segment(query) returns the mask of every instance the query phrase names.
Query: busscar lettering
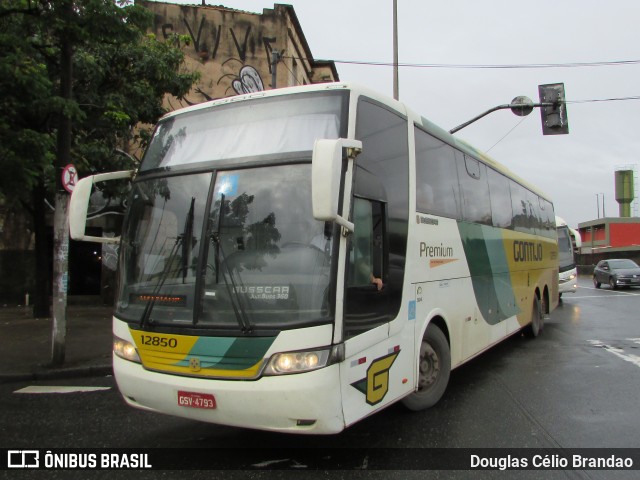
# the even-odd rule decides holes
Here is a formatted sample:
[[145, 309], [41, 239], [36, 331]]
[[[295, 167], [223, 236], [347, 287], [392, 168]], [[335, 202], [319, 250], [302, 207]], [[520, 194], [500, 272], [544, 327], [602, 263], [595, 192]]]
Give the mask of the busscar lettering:
[[289, 286], [237, 286], [233, 288], [234, 293], [247, 295], [249, 298], [257, 300], [289, 300]]
[[514, 241], [513, 246], [513, 257], [515, 262], [539, 262], [543, 260], [543, 247], [541, 243], [522, 241]]

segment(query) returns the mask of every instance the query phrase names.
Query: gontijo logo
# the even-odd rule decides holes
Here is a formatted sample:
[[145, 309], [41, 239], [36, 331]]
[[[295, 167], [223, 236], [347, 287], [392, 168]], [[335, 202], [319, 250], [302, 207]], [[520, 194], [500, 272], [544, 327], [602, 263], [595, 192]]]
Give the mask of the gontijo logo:
[[389, 391], [389, 383], [390, 369], [400, 352], [399, 346], [392, 349], [388, 354], [373, 361], [367, 370], [367, 376], [351, 385], [365, 395], [366, 401], [369, 405], [375, 405], [381, 402]]
[[515, 262], [538, 262], [543, 260], [543, 248], [542, 243], [536, 242], [518, 241], [514, 241], [513, 246], [513, 257]]

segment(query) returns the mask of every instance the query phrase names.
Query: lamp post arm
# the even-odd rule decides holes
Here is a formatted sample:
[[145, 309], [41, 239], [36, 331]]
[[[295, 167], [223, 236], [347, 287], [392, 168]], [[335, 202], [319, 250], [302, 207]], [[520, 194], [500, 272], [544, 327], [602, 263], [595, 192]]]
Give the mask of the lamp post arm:
[[527, 115], [533, 108], [538, 107], [553, 106], [553, 103], [520, 104], [512, 103], [510, 104], [505, 104], [494, 107], [477, 116], [466, 122], [450, 130], [449, 133], [453, 134], [482, 118], [487, 115], [495, 111], [505, 109], [520, 109], [524, 111], [524, 109], [531, 109], [524, 114]]

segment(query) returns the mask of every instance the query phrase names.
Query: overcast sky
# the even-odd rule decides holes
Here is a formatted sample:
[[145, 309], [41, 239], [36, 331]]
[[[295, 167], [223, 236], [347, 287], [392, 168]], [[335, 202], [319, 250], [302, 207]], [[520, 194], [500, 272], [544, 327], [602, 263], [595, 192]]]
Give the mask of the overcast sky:
[[[516, 96], [525, 95], [538, 102], [538, 84], [565, 83], [570, 135], [542, 136], [540, 115], [537, 110], [523, 119], [506, 110], [493, 113], [456, 134], [494, 158], [550, 195], [555, 204], [556, 214], [565, 218], [571, 226], [602, 216], [602, 197], [607, 216], [619, 216], [614, 191], [614, 171], [623, 165], [637, 165], [640, 151], [640, 26], [640, 2], [636, 0], [610, 0], [606, 2], [591, 0], [452, 0], [446, 3], [427, 0], [398, 0], [399, 63], [459, 65], [519, 65], [638, 61], [629, 65], [549, 68], [431, 68], [400, 67], [399, 98], [415, 111], [448, 130], [495, 106], [508, 103]], [[341, 61], [392, 62], [392, 0], [290, 0], [287, 4], [293, 5], [314, 58]], [[340, 80], [362, 83], [392, 97], [392, 67], [337, 63]], [[208, 4], [261, 13], [263, 8], [272, 8], [274, 2], [254, 0], [217, 0]], [[590, 101], [629, 97], [639, 99], [596, 102]], [[197, 1], [176, 0], [170, 3], [201, 4]]]

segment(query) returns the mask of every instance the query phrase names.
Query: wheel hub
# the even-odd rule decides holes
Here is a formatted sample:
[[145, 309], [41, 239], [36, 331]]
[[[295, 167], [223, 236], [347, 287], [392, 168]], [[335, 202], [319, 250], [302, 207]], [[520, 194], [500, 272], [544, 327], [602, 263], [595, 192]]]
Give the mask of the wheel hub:
[[440, 373], [440, 361], [437, 354], [430, 344], [423, 342], [421, 346], [420, 354], [419, 373], [419, 389], [425, 389], [431, 387], [436, 381]]

